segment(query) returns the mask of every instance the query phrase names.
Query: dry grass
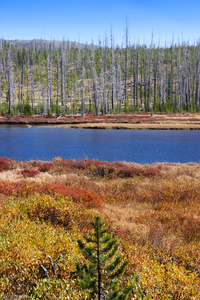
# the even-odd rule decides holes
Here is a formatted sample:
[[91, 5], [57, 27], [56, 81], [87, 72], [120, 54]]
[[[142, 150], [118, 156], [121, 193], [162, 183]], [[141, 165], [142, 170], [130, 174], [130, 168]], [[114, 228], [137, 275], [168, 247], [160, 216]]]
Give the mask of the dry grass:
[[[190, 123], [186, 123], [182, 124], [174, 122], [175, 123], [166, 122], [168, 123], [150, 124], [152, 123], [145, 124], [139, 123], [141, 124], [132, 124], [126, 123], [128, 124], [120, 123], [116, 123], [118, 124], [112, 123], [93, 123], [75, 124], [69, 126], [72, 128], [81, 128], [100, 129], [131, 129], [140, 130], [144, 129], [163, 130], [168, 130], [172, 129], [177, 130], [199, 130], [200, 128], [200, 124]], [[65, 127], [65, 124], [60, 126]]]

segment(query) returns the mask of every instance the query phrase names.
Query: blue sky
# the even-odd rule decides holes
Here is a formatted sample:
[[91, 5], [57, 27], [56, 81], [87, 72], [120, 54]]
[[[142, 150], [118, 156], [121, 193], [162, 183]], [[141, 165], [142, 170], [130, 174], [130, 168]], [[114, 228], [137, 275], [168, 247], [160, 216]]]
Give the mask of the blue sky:
[[2, 1], [1, 5], [0, 26], [0, 37], [7, 39], [44, 39], [67, 40], [85, 42], [91, 43], [92, 39], [96, 45], [100, 37], [104, 41], [106, 34], [110, 40], [111, 25], [112, 27], [115, 43], [120, 45], [125, 43], [125, 37], [126, 19], [128, 20], [129, 36], [130, 43], [136, 42], [149, 44], [153, 31], [154, 41], [164, 44], [166, 42], [171, 43], [173, 36], [175, 41], [180, 40], [188, 41], [192, 43], [200, 38], [200, 19], [199, 15], [200, 7], [200, 1], [194, 0], [189, 1], [171, 0], [155, 0], [133, 1], [125, 0], [121, 1], [105, 0], [92, 1], [88, 0], [83, 1], [43, 0], [28, 1], [22, 0], [12, 0], [8, 1]]

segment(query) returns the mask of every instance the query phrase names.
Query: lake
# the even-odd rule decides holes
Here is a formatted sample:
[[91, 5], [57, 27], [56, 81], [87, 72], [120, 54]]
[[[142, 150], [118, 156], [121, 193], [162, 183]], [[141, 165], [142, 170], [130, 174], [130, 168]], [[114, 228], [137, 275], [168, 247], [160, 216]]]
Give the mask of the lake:
[[200, 162], [200, 131], [194, 130], [187, 131], [181, 130], [118, 130], [84, 129], [58, 128], [54, 126], [34, 126], [30, 127], [26, 126], [0, 125], [0, 157], [7, 157], [16, 160], [24, 161], [27, 160], [50, 160], [56, 157], [79, 160], [84, 158], [111, 161], [121, 161], [134, 162], [144, 164], [150, 164], [156, 162], [178, 162], [182, 163], [193, 162]]

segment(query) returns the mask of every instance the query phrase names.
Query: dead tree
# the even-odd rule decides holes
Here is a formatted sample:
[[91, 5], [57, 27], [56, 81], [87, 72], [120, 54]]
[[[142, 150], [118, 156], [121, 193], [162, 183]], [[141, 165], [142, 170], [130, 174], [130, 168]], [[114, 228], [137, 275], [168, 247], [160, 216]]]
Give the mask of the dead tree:
[[126, 45], [125, 60], [125, 88], [124, 86], [125, 92], [125, 102], [127, 102], [128, 98], [128, 89], [127, 85], [128, 77], [128, 24], [126, 20]]
[[56, 101], [57, 107], [57, 115], [58, 113], [59, 98], [60, 86], [60, 67], [59, 69], [60, 62], [60, 58], [59, 51], [57, 51], [57, 103]]
[[198, 45], [197, 59], [196, 64], [196, 88], [195, 103], [196, 107], [198, 107], [199, 103], [199, 70], [200, 54], [200, 45]]
[[81, 109], [82, 113], [82, 117], [86, 116], [85, 115], [85, 109], [84, 96], [84, 92], [85, 78], [85, 69], [83, 65], [82, 70], [82, 105]]
[[112, 27], [111, 30], [111, 97], [112, 109], [113, 113], [115, 111], [115, 107], [114, 92], [114, 53], [113, 44], [113, 40]]
[[103, 80], [103, 96], [104, 112], [106, 116], [108, 112], [108, 108], [107, 93], [107, 38], [105, 38], [104, 57], [103, 55], [104, 60], [103, 65], [104, 68], [103, 73], [104, 73]]

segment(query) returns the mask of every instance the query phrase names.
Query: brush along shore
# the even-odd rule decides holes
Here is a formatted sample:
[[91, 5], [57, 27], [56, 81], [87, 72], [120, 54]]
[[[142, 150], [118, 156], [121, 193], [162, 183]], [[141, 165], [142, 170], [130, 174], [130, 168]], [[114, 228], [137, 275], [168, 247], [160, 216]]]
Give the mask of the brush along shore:
[[108, 129], [163, 129], [198, 130], [200, 129], [200, 114], [196, 113], [194, 114], [190, 113], [186, 114], [157, 114], [142, 113], [138, 114], [105, 115], [96, 116], [92, 114], [89, 114], [84, 117], [80, 115], [68, 116], [60, 116], [46, 117], [38, 115], [27, 117], [23, 116], [10, 118], [6, 116], [0, 116], [0, 124], [9, 124], [18, 125], [28, 124], [35, 125], [50, 124], [54, 124], [60, 126], [64, 126], [66, 125], [72, 128], [85, 128]]

